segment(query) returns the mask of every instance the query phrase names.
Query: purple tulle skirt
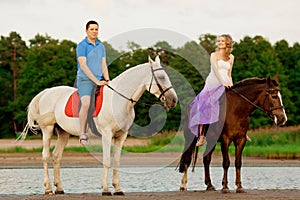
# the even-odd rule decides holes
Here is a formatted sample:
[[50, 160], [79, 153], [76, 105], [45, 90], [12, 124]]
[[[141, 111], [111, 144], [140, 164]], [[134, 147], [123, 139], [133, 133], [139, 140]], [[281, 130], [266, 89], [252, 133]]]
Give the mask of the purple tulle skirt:
[[194, 135], [198, 137], [199, 133], [199, 124], [211, 124], [218, 121], [219, 119], [219, 112], [220, 108], [219, 104], [219, 100], [225, 90], [225, 86], [221, 85], [214, 88], [212, 89], [205, 86], [203, 90], [199, 93], [189, 105], [190, 110], [189, 123], [188, 127]]

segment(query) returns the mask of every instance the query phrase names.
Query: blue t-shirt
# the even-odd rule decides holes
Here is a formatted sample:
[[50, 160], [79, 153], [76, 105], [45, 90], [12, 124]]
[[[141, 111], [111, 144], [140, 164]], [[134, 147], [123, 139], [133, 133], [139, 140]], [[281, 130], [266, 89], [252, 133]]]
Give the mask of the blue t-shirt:
[[87, 65], [92, 72], [95, 76], [96, 78], [101, 79], [102, 77], [102, 58], [106, 58], [106, 53], [104, 45], [99, 41], [97, 39], [95, 45], [90, 42], [86, 37], [85, 39], [80, 42], [77, 46], [76, 50], [77, 66], [78, 70], [77, 71], [77, 76], [87, 78], [86, 74], [81, 70], [80, 65], [78, 61], [78, 56], [82, 56], [86, 57], [86, 61]]

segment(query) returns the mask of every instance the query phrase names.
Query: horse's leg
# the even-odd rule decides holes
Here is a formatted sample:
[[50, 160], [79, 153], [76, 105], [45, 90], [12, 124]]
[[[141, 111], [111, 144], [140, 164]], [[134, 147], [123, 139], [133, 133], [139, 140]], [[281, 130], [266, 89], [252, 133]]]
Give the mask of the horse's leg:
[[54, 185], [56, 186], [56, 190], [55, 193], [58, 194], [64, 194], [64, 193], [61, 182], [60, 175], [60, 163], [64, 149], [67, 143], [69, 138], [69, 134], [66, 132], [62, 130], [57, 130], [58, 138], [55, 148], [52, 154], [53, 155], [54, 167]]
[[180, 191], [187, 191], [187, 187], [188, 175], [188, 170], [189, 166], [187, 165], [184, 166], [184, 170], [183, 174], [184, 172], [181, 182]]
[[181, 182], [180, 191], [187, 191], [188, 172], [188, 169], [192, 161], [193, 151], [194, 153], [194, 148], [196, 144], [197, 140], [195, 136], [193, 140], [191, 143], [188, 139], [184, 138], [186, 139], [185, 144], [185, 149], [181, 157], [180, 163], [179, 170], [182, 174], [183, 171], [183, 176]]
[[[197, 159], [197, 153], [194, 154], [195, 146], [197, 142], [197, 138], [189, 131], [187, 127], [185, 127], [184, 133], [185, 141], [185, 145], [183, 153], [182, 153], [179, 165], [179, 172], [184, 174], [183, 175], [181, 182], [180, 191], [187, 191], [188, 172], [188, 169], [192, 161], [193, 154], [195, 156], [194, 161], [195, 163]], [[188, 119], [188, 117], [185, 118]]]
[[110, 155], [111, 143], [112, 139], [111, 135], [106, 134], [105, 135], [103, 131], [102, 139], [103, 155], [103, 166], [104, 172], [102, 182], [102, 195], [109, 196], [111, 196], [112, 195], [108, 187], [108, 174], [111, 162], [110, 159]]
[[50, 126], [46, 126], [41, 128], [43, 135], [43, 147], [42, 156], [44, 171], [44, 178], [45, 194], [51, 194], [53, 193], [51, 188], [50, 183], [48, 167], [48, 163], [50, 159], [50, 147], [51, 137], [53, 136], [53, 132], [54, 126], [52, 125]]
[[121, 154], [122, 147], [127, 136], [127, 133], [122, 133], [122, 134], [118, 136], [118, 137], [114, 139], [114, 144], [113, 159], [113, 178], [112, 183], [115, 189], [114, 195], [124, 195], [124, 193], [120, 190], [119, 179], [119, 170]]
[[205, 183], [207, 186], [206, 190], [209, 191], [215, 191], [215, 187], [212, 185], [210, 177], [210, 166], [213, 150], [214, 152], [215, 147], [215, 145], [209, 153], [207, 153], [207, 155], [203, 157], [203, 161], [205, 174]]
[[235, 159], [236, 177], [236, 184], [237, 188], [236, 191], [237, 193], [241, 193], [246, 192], [243, 189], [241, 181], [241, 175], [242, 157], [242, 152], [244, 148], [246, 141], [245, 137], [243, 137], [238, 140], [238, 141], [235, 142]]
[[223, 159], [223, 170], [224, 172], [222, 182], [222, 186], [223, 186], [221, 191], [223, 192], [221, 193], [229, 193], [230, 191], [228, 187], [228, 179], [227, 174], [228, 176], [228, 171], [230, 164], [229, 154], [228, 152], [229, 146], [229, 142], [225, 140], [221, 142], [221, 147]]

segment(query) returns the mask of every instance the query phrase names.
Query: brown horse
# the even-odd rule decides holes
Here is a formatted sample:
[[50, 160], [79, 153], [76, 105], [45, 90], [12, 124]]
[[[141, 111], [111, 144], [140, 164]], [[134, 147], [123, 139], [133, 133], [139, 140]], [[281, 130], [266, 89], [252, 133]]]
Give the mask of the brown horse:
[[[223, 169], [224, 171], [222, 183], [222, 192], [225, 193], [229, 192], [227, 176], [230, 163], [228, 151], [230, 145], [233, 141], [235, 148], [236, 184], [238, 193], [244, 192], [241, 181], [242, 152], [246, 143], [246, 135], [250, 122], [249, 116], [255, 109], [259, 109], [268, 114], [273, 120], [276, 125], [284, 125], [287, 120], [277, 80], [272, 80], [268, 77], [263, 79], [257, 78], [251, 78], [245, 79], [237, 83], [230, 89], [226, 89], [226, 92], [220, 100], [220, 112], [219, 121], [213, 124], [204, 126], [204, 131], [206, 132], [207, 144], [203, 159], [205, 174], [205, 183], [207, 186], [207, 190], [215, 190], [215, 189], [211, 182], [209, 168], [211, 157], [217, 141], [221, 142], [221, 147], [223, 159]], [[187, 123], [185, 123], [184, 131], [185, 143], [185, 147], [180, 162], [179, 172], [184, 173], [181, 183], [180, 191], [187, 191], [187, 172], [192, 160], [192, 156], [194, 155], [193, 162], [193, 168], [197, 160], [198, 147], [195, 146], [197, 139], [190, 131], [187, 127]], [[190, 117], [186, 116], [186, 120]]]

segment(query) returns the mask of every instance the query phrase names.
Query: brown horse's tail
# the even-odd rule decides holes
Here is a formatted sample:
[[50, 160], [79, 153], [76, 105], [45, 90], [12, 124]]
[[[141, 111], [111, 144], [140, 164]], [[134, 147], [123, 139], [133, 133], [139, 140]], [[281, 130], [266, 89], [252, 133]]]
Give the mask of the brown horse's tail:
[[184, 127], [184, 132], [185, 144], [183, 152], [181, 156], [181, 157], [179, 165], [179, 172], [182, 173], [189, 167], [192, 161], [193, 161], [193, 172], [197, 161], [198, 151], [198, 149], [200, 148], [196, 147], [197, 137], [190, 131], [188, 127], [189, 114], [189, 110], [188, 108], [185, 116]]

